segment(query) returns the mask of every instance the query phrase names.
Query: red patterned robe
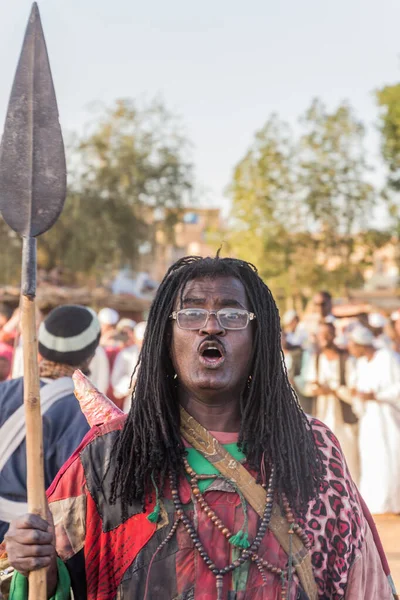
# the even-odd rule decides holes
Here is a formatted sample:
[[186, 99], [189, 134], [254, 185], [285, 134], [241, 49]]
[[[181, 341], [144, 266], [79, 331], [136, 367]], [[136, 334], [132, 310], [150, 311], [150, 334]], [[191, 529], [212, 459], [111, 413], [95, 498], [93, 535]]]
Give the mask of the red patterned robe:
[[[145, 518], [155, 507], [152, 503], [143, 514], [139, 505], [131, 505], [127, 520], [123, 521], [120, 505], [109, 505], [108, 499], [112, 477], [112, 468], [107, 473], [112, 451], [124, 422], [124, 416], [103, 425], [93, 427], [79, 448], [60, 472], [48, 492], [48, 496], [56, 527], [57, 551], [69, 570], [75, 600], [184, 600], [216, 600], [215, 578], [194, 548], [193, 542], [181, 523], [171, 541], [154, 557], [155, 551], [168, 534], [176, 517], [169, 489], [165, 490], [161, 520], [155, 525]], [[304, 526], [312, 542], [312, 562], [320, 600], [390, 600], [392, 596], [369, 526], [363, 515], [357, 491], [352, 481], [336, 438], [322, 423], [312, 419], [312, 428], [326, 466], [327, 473], [318, 498], [309, 505]], [[247, 562], [235, 572], [224, 577], [224, 598], [231, 600], [281, 600], [280, 579], [271, 573], [267, 573], [267, 584], [263, 582], [255, 564]], [[190, 484], [183, 479], [180, 483], [180, 497], [186, 511], [195, 524], [200, 538], [208, 553], [218, 567], [224, 567], [236, 558], [236, 550], [217, 529], [198, 506], [192, 502]], [[244, 521], [239, 496], [228, 484], [217, 480], [204, 493], [205, 499], [231, 531], [238, 531]], [[287, 557], [272, 533], [268, 530], [257, 553], [266, 560], [280, 567], [287, 567]], [[257, 514], [249, 507], [249, 540], [255, 537], [259, 520]], [[295, 575], [290, 600], [302, 597], [299, 582]]]

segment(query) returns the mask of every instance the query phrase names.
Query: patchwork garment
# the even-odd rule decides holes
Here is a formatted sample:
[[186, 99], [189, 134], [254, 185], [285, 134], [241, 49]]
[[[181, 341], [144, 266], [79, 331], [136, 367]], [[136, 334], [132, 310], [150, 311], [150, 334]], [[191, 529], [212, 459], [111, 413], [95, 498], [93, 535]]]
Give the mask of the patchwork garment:
[[[172, 539], [157, 553], [157, 548], [169, 533], [176, 519], [169, 488], [165, 490], [160, 521], [154, 525], [146, 517], [154, 509], [154, 497], [143, 514], [140, 505], [129, 506], [128, 518], [124, 521], [120, 505], [109, 505], [109, 499], [113, 468], [109, 469], [113, 450], [126, 417], [121, 417], [104, 425], [93, 427], [79, 448], [59, 473], [48, 492], [49, 502], [55, 520], [57, 552], [69, 571], [75, 600], [216, 600], [215, 578], [194, 548], [193, 542], [180, 522]], [[390, 600], [392, 595], [368, 525], [363, 515], [357, 490], [352, 481], [336, 438], [322, 423], [312, 419], [311, 425], [325, 464], [327, 473], [318, 498], [310, 504], [304, 521], [299, 523], [305, 528], [312, 543], [312, 563], [320, 600]], [[269, 572], [264, 583], [255, 564], [247, 560], [242, 567], [224, 577], [223, 598], [230, 600], [281, 600], [280, 578]], [[196, 526], [200, 538], [208, 553], [218, 567], [223, 567], [236, 558], [238, 552], [217, 529], [193, 500], [189, 483], [183, 478], [180, 482], [180, 497], [185, 510]], [[243, 523], [243, 513], [238, 495], [226, 482], [215, 480], [203, 494], [207, 502], [232, 532], [238, 532]], [[278, 567], [287, 567], [288, 559], [272, 532], [268, 531], [263, 540], [258, 555]], [[258, 516], [249, 505], [249, 540], [254, 539], [259, 521]], [[305, 598], [295, 575], [291, 591], [291, 600]]]

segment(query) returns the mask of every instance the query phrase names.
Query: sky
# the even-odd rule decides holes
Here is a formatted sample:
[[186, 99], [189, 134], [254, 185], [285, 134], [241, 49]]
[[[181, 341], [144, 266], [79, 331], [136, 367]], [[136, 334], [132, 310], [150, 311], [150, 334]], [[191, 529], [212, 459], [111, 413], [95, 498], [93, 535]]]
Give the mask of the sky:
[[[90, 105], [94, 102], [113, 103], [115, 99], [129, 97], [143, 99], [161, 97], [169, 109], [181, 117], [187, 135], [193, 145], [193, 153], [200, 204], [227, 207], [225, 192], [235, 165], [244, 155], [255, 133], [274, 111], [293, 124], [317, 95], [332, 109], [342, 100], [349, 100], [368, 127], [368, 151], [371, 162], [379, 164], [379, 140], [376, 130], [377, 110], [373, 94], [376, 88], [400, 81], [400, 43], [399, 39], [400, 7], [398, 0], [205, 0], [198, 2], [179, 0], [38, 0], [58, 99], [61, 122], [65, 132], [82, 132], [84, 125], [90, 118]], [[0, 122], [4, 120], [9, 95], [31, 4], [29, 0], [0, 0]]]

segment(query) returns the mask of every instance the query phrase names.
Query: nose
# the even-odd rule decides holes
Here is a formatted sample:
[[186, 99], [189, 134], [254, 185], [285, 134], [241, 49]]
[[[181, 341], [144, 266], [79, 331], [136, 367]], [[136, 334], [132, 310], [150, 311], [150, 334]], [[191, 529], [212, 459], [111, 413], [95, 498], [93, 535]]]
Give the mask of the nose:
[[227, 331], [222, 327], [221, 327], [215, 314], [210, 314], [206, 323], [200, 331], [201, 334], [206, 335], [224, 335]]

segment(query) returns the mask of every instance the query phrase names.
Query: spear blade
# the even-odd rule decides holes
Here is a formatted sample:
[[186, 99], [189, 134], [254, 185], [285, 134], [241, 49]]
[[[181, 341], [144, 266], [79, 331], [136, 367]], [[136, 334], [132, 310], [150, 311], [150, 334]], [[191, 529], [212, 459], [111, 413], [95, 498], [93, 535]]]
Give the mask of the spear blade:
[[1, 145], [0, 160], [0, 208], [3, 218], [11, 228], [25, 238], [35, 237], [47, 231], [55, 222], [63, 209], [66, 193], [66, 166], [63, 140], [59, 121], [57, 103], [38, 6], [34, 2], [31, 12], [12, 88]]

